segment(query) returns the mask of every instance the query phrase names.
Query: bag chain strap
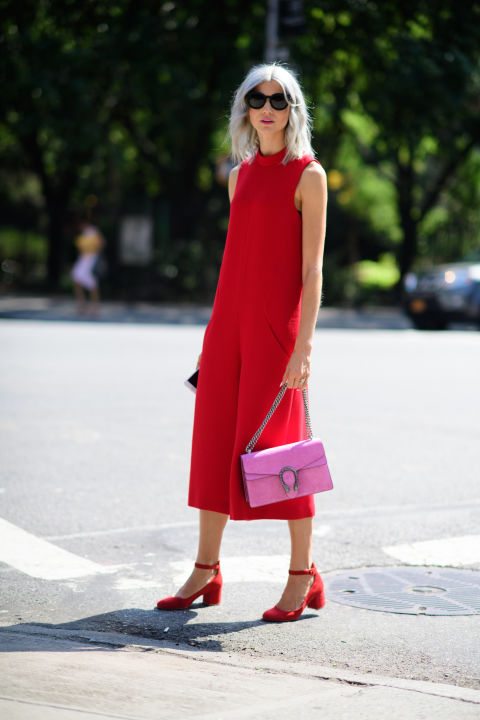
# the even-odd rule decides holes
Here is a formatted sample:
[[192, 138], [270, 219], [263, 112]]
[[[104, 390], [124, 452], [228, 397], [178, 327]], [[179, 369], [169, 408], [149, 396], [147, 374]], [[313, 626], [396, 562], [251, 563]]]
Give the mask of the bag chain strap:
[[[246, 447], [246, 453], [251, 453], [265, 427], [282, 400], [287, 388], [287, 383], [284, 383], [276, 397], [272, 405], [263, 422], [254, 435]], [[308, 403], [307, 391], [304, 387], [302, 391], [305, 413], [305, 420], [308, 438], [311, 440], [313, 436]]]

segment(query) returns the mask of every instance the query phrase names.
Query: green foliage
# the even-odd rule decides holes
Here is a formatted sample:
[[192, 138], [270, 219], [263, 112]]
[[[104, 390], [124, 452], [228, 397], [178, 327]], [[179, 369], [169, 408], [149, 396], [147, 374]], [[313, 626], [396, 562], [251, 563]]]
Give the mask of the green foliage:
[[[262, 59], [266, 3], [259, 0], [227, 0], [215, 7], [198, 0], [177, 2], [74, 0], [2, 0], [0, 24], [0, 52], [4, 61], [0, 119], [0, 209], [6, 225], [45, 231], [49, 239], [48, 272], [52, 287], [58, 284], [67, 263], [72, 240], [71, 213], [86, 207], [86, 198], [92, 196], [115, 263], [116, 228], [124, 212], [157, 212], [155, 258], [151, 273], [169, 298], [188, 293], [207, 298], [215, 286], [228, 220], [227, 189], [216, 180], [216, 161], [229, 152], [225, 140], [231, 95], [248, 68]], [[480, 211], [478, 146], [480, 139], [479, 87], [480, 3], [460, 3], [447, 0], [372, 3], [352, 0], [305, 0], [306, 32], [290, 41], [292, 64], [298, 69], [314, 119], [316, 153], [327, 171], [330, 191], [325, 280], [327, 301], [358, 300], [360, 292], [355, 267], [386, 274], [385, 253], [393, 255], [402, 275], [416, 259], [449, 259], [479, 244]], [[363, 259], [376, 264], [358, 266]]]
[[450, 180], [448, 191], [442, 193], [439, 203], [425, 218], [419, 229], [419, 243], [417, 259], [418, 264], [423, 265], [433, 262], [444, 262], [457, 260], [472, 251], [480, 249], [480, 149], [475, 149], [469, 156], [467, 160]]
[[355, 271], [356, 277], [360, 286], [368, 288], [390, 289], [394, 287], [398, 281], [400, 276], [399, 270], [394, 257], [391, 253], [384, 253], [379, 256], [378, 262], [367, 260], [359, 261], [355, 266]]
[[34, 232], [22, 231], [15, 228], [5, 227], [0, 230], [0, 256], [1, 260], [0, 273], [0, 290], [12, 290], [16, 288], [21, 277], [27, 275], [31, 284], [42, 282], [45, 278], [45, 261], [47, 253], [48, 241], [46, 237]]
[[[397, 246], [401, 274], [407, 271], [415, 257], [420, 232], [424, 249], [434, 237], [427, 237], [427, 216], [441, 202], [452, 178], [465, 162], [480, 139], [478, 100], [479, 87], [480, 7], [477, 2], [460, 4], [447, 0], [411, 3], [359, 3], [354, 0], [325, 0], [320, 10], [313, 1], [308, 4], [309, 32], [295, 44], [295, 59], [304, 70], [305, 81], [315, 89], [321, 104], [318, 148], [322, 148], [328, 168], [349, 176], [350, 191], [338, 196], [346, 208], [357, 215], [362, 208], [369, 214], [373, 229], [392, 223], [388, 235]], [[383, 180], [380, 196], [373, 194], [374, 182], [372, 175], [364, 172], [369, 166], [379, 181]], [[389, 209], [379, 213], [379, 204]]]
[[228, 110], [232, 89], [253, 55], [260, 56], [263, 37], [252, 31], [252, 20], [263, 26], [265, 8], [262, 2], [223, 2], [221, 12], [205, 12], [205, 4], [197, 1], [132, 4], [124, 0], [109, 3], [89, 1], [82, 3], [41, 0], [27, 2], [3, 2], [3, 18], [0, 22], [0, 47], [8, 80], [0, 114], [0, 138], [10, 138], [11, 152], [5, 163], [12, 169], [18, 166], [18, 159], [39, 178], [51, 237], [50, 273], [54, 282], [58, 279], [66, 248], [65, 211], [82, 207], [85, 196], [92, 193], [100, 198], [99, 210], [113, 227], [124, 196], [166, 197], [171, 209], [171, 229], [175, 237], [192, 236], [211, 189], [211, 169], [208, 165], [212, 136]]
[[[336, 160], [336, 167], [342, 170], [336, 170], [341, 179], [336, 194], [336, 201], [348, 210], [354, 217], [367, 221], [373, 234], [377, 236], [377, 241], [387, 247], [392, 247], [401, 243], [401, 233], [395, 199], [395, 189], [389, 177], [384, 174], [381, 168], [375, 168], [365, 163], [354, 139], [348, 131], [343, 137], [338, 149]], [[359, 124], [364, 125], [362, 116], [358, 116]]]

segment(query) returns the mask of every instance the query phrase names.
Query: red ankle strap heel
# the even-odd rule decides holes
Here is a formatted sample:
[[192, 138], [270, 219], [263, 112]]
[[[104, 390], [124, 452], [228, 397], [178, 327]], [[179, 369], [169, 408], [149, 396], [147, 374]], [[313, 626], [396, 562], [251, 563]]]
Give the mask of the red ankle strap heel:
[[213, 565], [209, 565], [201, 564], [197, 562], [195, 562], [195, 567], [201, 569], [214, 569], [219, 570], [220, 566], [220, 564], [218, 560], [217, 563]]
[[220, 603], [222, 590], [223, 580], [221, 573], [219, 561], [213, 565], [206, 565], [195, 562], [195, 567], [201, 569], [217, 571], [214, 577], [204, 586], [198, 591], [187, 598], [183, 598], [176, 596], [171, 596], [158, 601], [157, 608], [164, 610], [176, 610], [188, 608], [196, 598], [203, 595], [203, 602], [209, 605], [216, 605]]
[[281, 610], [276, 606], [266, 611], [263, 615], [263, 619], [272, 622], [280, 622], [293, 621], [299, 618], [306, 607], [317, 609], [324, 607], [325, 603], [325, 595], [323, 582], [313, 562], [310, 569], [295, 571], [297, 570], [289, 570], [289, 575], [309, 575], [313, 576], [313, 582], [307, 595], [300, 608], [290, 611], [285, 611]]

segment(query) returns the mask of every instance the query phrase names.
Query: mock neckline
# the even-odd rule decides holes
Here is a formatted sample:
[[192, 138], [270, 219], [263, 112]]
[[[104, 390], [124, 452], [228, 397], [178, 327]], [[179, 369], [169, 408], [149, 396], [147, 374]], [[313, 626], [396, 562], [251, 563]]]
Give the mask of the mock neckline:
[[281, 150], [274, 154], [265, 156], [260, 153], [260, 148], [257, 149], [256, 158], [257, 162], [261, 165], [268, 166], [279, 164], [283, 159], [287, 150], [286, 146]]

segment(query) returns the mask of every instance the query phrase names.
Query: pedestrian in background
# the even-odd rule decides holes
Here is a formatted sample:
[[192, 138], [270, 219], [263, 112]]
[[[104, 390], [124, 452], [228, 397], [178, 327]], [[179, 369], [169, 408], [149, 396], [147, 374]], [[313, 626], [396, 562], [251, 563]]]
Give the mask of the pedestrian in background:
[[229, 174], [230, 217], [225, 248], [211, 317], [205, 332], [202, 351], [196, 367], [200, 367], [195, 405], [190, 474], [189, 505], [200, 509], [198, 554], [193, 572], [176, 595], [158, 601], [159, 609], [185, 609], [200, 595], [208, 605], [221, 602], [222, 581], [219, 559], [222, 536], [227, 520], [279, 519], [288, 521], [291, 543], [290, 575], [278, 604], [263, 614], [264, 620], [285, 621], [298, 619], [306, 606], [318, 608], [324, 605], [323, 583], [312, 560], [312, 533], [315, 510], [313, 494], [252, 509], [243, 494], [240, 458], [255, 429], [260, 425], [281, 385], [288, 383], [285, 397], [258, 442], [258, 450], [307, 439], [302, 394], [310, 375], [310, 359], [322, 287], [322, 269], [326, 220], [327, 188], [325, 172], [312, 153], [309, 114], [296, 76], [283, 65], [275, 63], [253, 67], [235, 93], [229, 124], [233, 161], [238, 163]]
[[[79, 252], [79, 256], [72, 269], [71, 275], [74, 285], [74, 290], [77, 303], [77, 312], [82, 315], [89, 314], [93, 316], [98, 315], [100, 303], [99, 283], [95, 271], [96, 266], [99, 261], [100, 254], [105, 245], [104, 237], [97, 227], [83, 218], [78, 224], [79, 233], [75, 240], [75, 244]], [[87, 304], [86, 293], [90, 295], [90, 308]]]

